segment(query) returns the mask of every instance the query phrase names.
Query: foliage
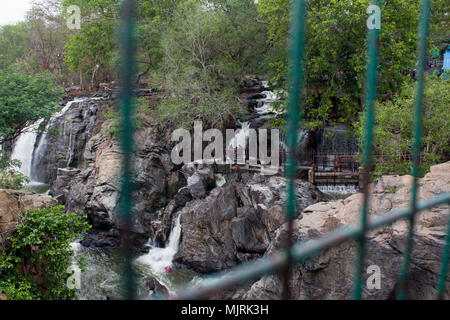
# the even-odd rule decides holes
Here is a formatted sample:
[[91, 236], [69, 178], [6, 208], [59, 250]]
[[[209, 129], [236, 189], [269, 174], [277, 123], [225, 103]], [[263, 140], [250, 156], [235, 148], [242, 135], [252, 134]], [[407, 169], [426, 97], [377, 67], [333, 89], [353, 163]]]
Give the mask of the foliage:
[[119, 2], [112, 0], [96, 0], [92, 1], [84, 0], [63, 0], [62, 3], [64, 17], [72, 13], [66, 11], [69, 6], [76, 5], [80, 7], [83, 22], [80, 30], [75, 31], [68, 41], [65, 46], [65, 62], [73, 72], [80, 72], [81, 82], [81, 87], [85, 86], [82, 76], [84, 73], [90, 80], [92, 88], [96, 83], [95, 79], [100, 71], [109, 74], [113, 72], [112, 67], [114, 63], [114, 52], [115, 48], [114, 37], [114, 33], [115, 23], [118, 17], [118, 8]]
[[63, 89], [57, 86], [49, 73], [38, 73], [32, 74], [21, 72], [14, 68], [0, 69], [0, 144], [6, 141], [10, 141], [16, 138], [31, 123], [43, 118], [48, 119], [59, 107], [59, 102], [64, 95]]
[[[257, 25], [248, 18], [256, 17], [256, 5], [251, 1], [240, 1], [230, 0], [213, 2], [207, 7], [196, 2], [179, 5], [175, 11], [172, 21], [163, 40], [164, 58], [162, 69], [162, 75], [166, 95], [162, 100], [156, 111], [157, 117], [163, 124], [167, 120], [181, 126], [189, 128], [193, 125], [193, 120], [203, 120], [207, 126], [222, 126], [226, 120], [235, 117], [242, 112], [242, 107], [237, 98], [237, 89], [244, 74], [257, 70], [261, 61], [257, 59], [258, 52], [263, 52], [264, 44], [264, 28]], [[248, 15], [247, 20], [243, 18], [246, 12]]]
[[[318, 126], [327, 121], [338, 121], [349, 122], [355, 119], [362, 106], [366, 53], [366, 21], [368, 16], [365, 12], [371, 2], [367, 0], [308, 0], [307, 5], [307, 16], [308, 20], [306, 58], [306, 83], [307, 87], [305, 104], [308, 120]], [[415, 62], [419, 1], [401, 0], [382, 1], [382, 16], [380, 40], [379, 78], [378, 91], [384, 100], [390, 98], [399, 91], [407, 77], [408, 69], [415, 69]], [[287, 43], [290, 0], [260, 0], [258, 8], [261, 16], [269, 25], [268, 43], [271, 47], [271, 59], [272, 79], [281, 87], [286, 87], [287, 63], [286, 51]], [[433, 6], [442, 5], [445, 1], [435, 0]]]
[[31, 35], [29, 23], [21, 22], [14, 25], [8, 25], [0, 26], [0, 69], [4, 69], [8, 66], [18, 63], [24, 56], [28, 50], [28, 45], [31, 40]]
[[16, 169], [20, 168], [21, 164], [19, 160], [11, 160], [3, 156], [0, 150], [0, 188], [7, 189], [11, 189], [15, 190], [22, 189], [26, 184], [30, 182], [30, 179], [19, 171]]
[[[132, 116], [133, 126], [135, 128], [138, 130], [141, 129], [146, 116], [148, 113], [148, 101], [144, 98], [138, 98], [134, 99], [133, 106], [136, 106]], [[117, 104], [116, 106], [111, 107], [105, 115], [105, 120], [112, 120], [111, 124], [109, 128], [110, 132], [109, 132], [112, 137], [116, 138], [120, 138], [121, 131], [122, 127], [121, 123], [122, 119], [122, 112], [116, 110]]]
[[62, 16], [58, 13], [61, 9], [60, 0], [42, 0], [33, 2], [32, 7], [27, 13], [26, 22], [29, 26], [31, 39], [28, 44], [29, 51], [23, 58], [23, 64], [26, 71], [31, 72], [42, 72], [49, 71], [63, 83], [68, 82], [67, 75], [67, 71], [63, 63], [62, 57], [64, 44], [67, 39], [68, 33], [65, 22]]
[[[91, 81], [91, 87], [97, 86], [99, 79], [110, 80], [114, 78], [117, 71], [113, 68], [117, 63], [119, 56], [114, 32], [117, 31], [120, 5], [120, 1], [114, 0], [63, 0], [64, 17], [68, 15], [67, 8], [72, 5], [77, 5], [81, 8], [82, 23], [81, 30], [76, 31], [69, 39], [65, 47], [65, 62], [72, 70], [86, 75]], [[181, 0], [157, 0], [153, 1], [139, 0], [136, 2], [137, 8], [136, 34], [137, 44], [137, 58], [139, 78], [158, 68], [162, 58], [161, 39], [165, 32], [168, 22], [175, 7]]]
[[64, 84], [70, 81], [71, 75], [64, 65], [62, 57], [64, 42], [67, 40], [68, 30], [65, 26], [65, 21], [58, 12], [60, 9], [60, 0], [41, 0], [32, 2], [32, 8], [27, 12], [25, 21], [12, 25], [5, 25], [0, 27], [0, 70], [9, 66], [14, 65], [20, 69], [29, 73], [39, 73], [47, 71], [51, 72], [58, 83]]
[[[410, 174], [410, 163], [412, 139], [414, 92], [415, 88], [414, 83], [407, 83], [402, 89], [391, 101], [376, 104], [375, 147], [375, 153], [380, 156], [376, 157], [376, 172], [382, 173]], [[450, 82], [434, 77], [427, 79], [425, 86], [423, 112], [423, 133], [422, 140], [423, 144], [422, 153], [421, 174], [428, 172], [430, 166], [449, 159], [450, 151], [450, 131], [445, 129], [450, 126], [450, 116], [448, 109], [450, 102]], [[363, 130], [364, 116], [360, 115], [361, 120], [355, 125], [361, 142], [363, 139]]]
[[90, 229], [84, 217], [74, 213], [65, 214], [63, 206], [56, 206], [38, 210], [32, 210], [26, 213], [20, 222], [16, 232], [8, 238], [9, 245], [0, 254], [0, 292], [4, 292], [9, 300], [22, 299], [74, 299], [76, 290], [67, 288], [66, 282], [71, 275], [67, 271], [72, 261], [73, 252], [70, 247], [70, 243], [80, 237], [81, 233]]
[[144, 76], [159, 69], [163, 60], [164, 55], [162, 45], [162, 40], [165, 34], [178, 4], [187, 0], [155, 0], [153, 1], [137, 0], [137, 21], [136, 26], [137, 42], [137, 46], [138, 80]]

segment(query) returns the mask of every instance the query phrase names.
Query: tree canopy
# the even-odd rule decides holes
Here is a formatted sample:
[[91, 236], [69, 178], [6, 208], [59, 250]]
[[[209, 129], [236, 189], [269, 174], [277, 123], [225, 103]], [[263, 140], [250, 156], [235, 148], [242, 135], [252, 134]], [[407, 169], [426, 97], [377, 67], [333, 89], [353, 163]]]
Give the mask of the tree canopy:
[[[392, 99], [384, 102], [379, 102], [376, 106], [375, 135], [375, 151], [377, 155], [375, 171], [382, 174], [394, 173], [399, 174], [410, 174], [413, 119], [413, 110], [415, 95], [415, 86], [413, 81], [408, 81]], [[448, 111], [450, 104], [450, 82], [434, 77], [426, 79], [423, 106], [423, 147], [421, 153], [421, 175], [427, 173], [431, 165], [437, 164], [449, 158], [450, 152], [450, 131], [445, 129], [450, 126], [450, 115]], [[363, 129], [364, 117], [362, 113], [360, 119], [355, 125], [361, 142], [363, 139]]]
[[22, 72], [12, 67], [5, 69], [0, 69], [0, 144], [6, 141], [10, 141], [19, 136], [24, 129], [32, 123], [43, 118], [48, 118], [59, 108], [59, 104], [64, 94], [63, 89], [57, 86], [49, 73], [34, 73], [34, 74]]
[[250, 1], [227, 0], [218, 2], [216, 8], [206, 8], [199, 3], [187, 3], [177, 8], [162, 43], [163, 52], [162, 71], [161, 79], [165, 86], [166, 96], [158, 108], [160, 117], [188, 127], [192, 125], [195, 119], [206, 121], [211, 126], [221, 126], [225, 120], [238, 114], [243, 110], [237, 98], [237, 89], [242, 80], [244, 75], [261, 70], [260, 61], [265, 40], [265, 26], [254, 22], [257, 16], [256, 5]]
[[[342, 121], [349, 122], [356, 119], [358, 113], [362, 108], [363, 89], [367, 48], [366, 41], [367, 32], [366, 21], [368, 16], [366, 11], [371, 2], [367, 0], [308, 0], [307, 5], [307, 17], [308, 23], [306, 53], [306, 83], [307, 87], [306, 106], [307, 116], [312, 125], [321, 125], [328, 121]], [[402, 87], [409, 69], [415, 69], [416, 46], [420, 0], [401, 0], [383, 1], [381, 7], [382, 15], [380, 41], [380, 54], [378, 72], [378, 91], [382, 100], [390, 99]], [[271, 58], [272, 80], [280, 87], [286, 87], [287, 65], [287, 56], [286, 51], [288, 34], [289, 8], [291, 0], [260, 0], [258, 8], [262, 18], [268, 23], [269, 32], [268, 43], [271, 48]], [[433, 17], [432, 30], [442, 18], [437, 17], [443, 12], [435, 8]], [[435, 0], [432, 5], [442, 7], [444, 2], [440, 0]]]
[[[237, 100], [237, 89], [244, 74], [254, 74], [269, 78], [275, 87], [286, 89], [288, 28], [291, 0], [161, 0], [136, 0], [137, 82], [145, 83], [159, 88], [163, 98], [157, 107], [156, 116], [162, 121], [191, 123], [194, 118], [205, 120], [211, 124], [218, 124], [244, 110]], [[84, 89], [96, 89], [101, 82], [110, 82], [118, 79], [116, 69], [120, 55], [117, 44], [120, 4], [120, 0], [36, 0], [24, 23], [0, 27], [0, 69], [13, 64], [20, 70], [33, 73], [50, 72], [57, 83], [64, 86], [79, 85]], [[362, 108], [366, 60], [367, 12], [370, 0], [308, 0], [306, 15], [308, 21], [306, 51], [306, 87], [305, 104], [308, 123], [312, 126], [321, 126], [329, 122], [354, 122]], [[381, 101], [391, 100], [400, 91], [408, 77], [408, 72], [416, 68], [416, 46], [420, 0], [381, 1], [382, 13], [378, 75], [378, 93]], [[446, 47], [450, 41], [448, 5], [446, 0], [432, 0], [430, 49]], [[67, 10], [74, 4], [81, 9], [81, 28], [77, 30], [67, 29], [66, 20], [72, 13]]]

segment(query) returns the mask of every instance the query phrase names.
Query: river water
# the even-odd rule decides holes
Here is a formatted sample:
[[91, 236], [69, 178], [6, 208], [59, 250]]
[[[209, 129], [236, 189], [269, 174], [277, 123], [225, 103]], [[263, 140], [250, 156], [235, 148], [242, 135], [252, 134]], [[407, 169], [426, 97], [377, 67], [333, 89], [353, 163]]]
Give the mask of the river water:
[[[165, 248], [154, 247], [149, 243], [150, 248], [149, 253], [136, 257], [134, 264], [137, 294], [138, 299], [147, 299], [152, 298], [147, 288], [147, 281], [153, 279], [157, 280], [168, 289], [171, 294], [175, 294], [180, 288], [189, 285], [198, 285], [206, 281], [198, 274], [188, 269], [175, 267], [172, 262], [174, 256], [178, 250], [181, 234], [180, 215], [174, 219], [168, 243]], [[72, 244], [75, 255], [72, 267], [77, 271], [80, 260], [84, 260], [84, 271], [80, 273], [78, 299], [85, 300], [102, 300], [109, 296], [117, 297], [121, 295], [122, 281], [122, 258], [118, 249], [87, 248], [76, 242]], [[37, 122], [29, 127], [26, 133], [20, 136], [15, 145], [12, 157], [22, 161], [21, 171], [33, 180], [28, 187], [36, 192], [43, 193], [48, 190], [48, 186], [38, 181], [34, 181], [33, 170], [38, 170], [39, 164], [47, 139], [47, 133], [52, 123], [67, 112], [74, 103], [83, 101], [83, 99], [77, 99], [69, 103], [51, 118], [39, 142], [37, 143], [38, 134], [37, 130], [43, 120]], [[279, 102], [278, 94], [270, 91], [263, 91], [257, 105], [254, 110], [258, 117], [264, 120], [276, 117], [280, 112], [273, 106], [274, 102]], [[242, 121], [235, 137], [231, 142], [232, 146], [244, 145], [249, 136], [250, 122]], [[327, 193], [346, 194], [356, 192], [345, 187], [338, 187], [336, 191], [334, 186], [319, 186], [322, 192]], [[223, 185], [226, 181], [224, 176], [216, 175], [217, 186]], [[325, 146], [328, 142], [321, 142]]]
[[[173, 267], [172, 260], [178, 249], [181, 233], [180, 215], [175, 220], [174, 226], [170, 235], [168, 245], [164, 248], [152, 247], [149, 252], [138, 257], [134, 261], [136, 293], [138, 299], [151, 299], [152, 297], [147, 288], [147, 281], [154, 279], [157, 280], [168, 289], [171, 295], [175, 294], [180, 288], [190, 284], [193, 280], [198, 281], [198, 275], [189, 269]], [[83, 300], [103, 300], [108, 296], [118, 297], [121, 296], [122, 281], [122, 264], [123, 260], [118, 249], [85, 248], [78, 243], [74, 243], [72, 246], [75, 252], [75, 257], [74, 262], [77, 263], [80, 259], [84, 260], [84, 270], [80, 276], [80, 285], [78, 295], [78, 299]]]

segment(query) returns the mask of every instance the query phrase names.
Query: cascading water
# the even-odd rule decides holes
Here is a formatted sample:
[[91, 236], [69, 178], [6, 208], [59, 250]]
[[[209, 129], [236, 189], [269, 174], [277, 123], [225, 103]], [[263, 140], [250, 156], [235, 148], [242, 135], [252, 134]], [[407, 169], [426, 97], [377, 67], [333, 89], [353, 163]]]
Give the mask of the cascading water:
[[[109, 296], [120, 297], [122, 284], [121, 277], [123, 270], [123, 258], [118, 249], [87, 248], [82, 246], [78, 243], [70, 244], [75, 253], [74, 263], [78, 256], [83, 256], [85, 261], [85, 271], [81, 272], [80, 279], [80, 289], [78, 293], [78, 299], [83, 300], [102, 300]], [[147, 281], [151, 279], [155, 279], [166, 287], [172, 295], [175, 292], [178, 286], [183, 286], [189, 283], [196, 275], [194, 272], [186, 269], [177, 268], [172, 268], [172, 262], [174, 256], [178, 250], [181, 234], [181, 214], [175, 219], [166, 248], [160, 248], [152, 247], [148, 253], [137, 258], [134, 263], [136, 279], [135, 283], [137, 292], [137, 298], [142, 299], [146, 299], [151, 298], [147, 289]], [[174, 272], [167, 272], [166, 267], [171, 267]], [[77, 267], [73, 263], [70, 269], [77, 270]]]
[[240, 123], [241, 127], [230, 141], [229, 143], [229, 147], [236, 148], [240, 147], [245, 148], [247, 139], [248, 139], [250, 132], [250, 122], [242, 122], [244, 123]]
[[356, 184], [344, 184], [341, 183], [337, 184], [318, 184], [317, 187], [322, 193], [332, 195], [336, 195], [336, 196], [340, 195], [344, 196], [358, 192], [358, 188], [357, 188]]
[[334, 153], [343, 154], [356, 154], [358, 151], [358, 142], [356, 138], [350, 136], [349, 132], [349, 128], [344, 124], [338, 124], [334, 126], [328, 126], [317, 132], [315, 136], [316, 144], [315, 149], [316, 153], [321, 154], [328, 154], [333, 155]]
[[11, 156], [12, 159], [16, 159], [21, 161], [20, 172], [27, 176], [31, 178], [32, 174], [32, 165], [33, 153], [35, 146], [38, 134], [38, 129], [43, 120], [40, 120], [27, 127], [24, 131], [18, 138], [15, 143], [13, 149]]
[[170, 234], [168, 243], [165, 248], [158, 248], [154, 247], [146, 254], [138, 258], [135, 262], [146, 264], [154, 273], [165, 273], [166, 267], [170, 267], [172, 264], [172, 260], [174, 256], [178, 250], [179, 243], [181, 235], [181, 222], [180, 224], [181, 215], [179, 215], [175, 221], [175, 225]]
[[172, 292], [174, 291], [173, 285], [167, 276], [172, 272], [172, 260], [176, 253], [177, 253], [181, 236], [181, 214], [176, 218], [174, 226], [170, 234], [168, 243], [165, 248], [159, 248], [155, 247], [151, 248], [147, 254], [143, 255], [136, 259], [136, 263], [148, 268], [152, 275]]
[[12, 159], [16, 159], [21, 161], [20, 171], [31, 179], [29, 186], [38, 188], [44, 184], [37, 176], [35, 173], [39, 168], [40, 161], [45, 154], [44, 153], [48, 138], [48, 130], [54, 125], [55, 121], [64, 115], [70, 108], [73, 104], [84, 101], [87, 98], [79, 98], [81, 99], [76, 99], [69, 102], [58, 112], [53, 115], [48, 122], [44, 131], [39, 141], [37, 139], [39, 134], [38, 130], [44, 119], [39, 120], [34, 123], [25, 129], [23, 133], [18, 137], [14, 145], [11, 157]]
[[264, 96], [265, 97], [257, 100], [257, 105], [258, 105], [255, 109], [256, 113], [260, 115], [277, 114], [275, 115], [282, 114], [282, 112], [278, 107], [278, 109], [274, 107], [274, 103], [279, 101], [279, 93], [276, 91], [264, 91], [259, 94]]
[[40, 180], [32, 173], [38, 171], [43, 158], [46, 154], [46, 147], [48, 143], [48, 139], [49, 129], [53, 127], [56, 121], [60, 118], [65, 115], [65, 114], [75, 103], [79, 103], [84, 101], [88, 98], [78, 98], [68, 102], [63, 109], [53, 115], [48, 122], [41, 138], [38, 145], [35, 150], [33, 154], [32, 167], [33, 169], [31, 173], [32, 179], [35, 178], [38, 180]]

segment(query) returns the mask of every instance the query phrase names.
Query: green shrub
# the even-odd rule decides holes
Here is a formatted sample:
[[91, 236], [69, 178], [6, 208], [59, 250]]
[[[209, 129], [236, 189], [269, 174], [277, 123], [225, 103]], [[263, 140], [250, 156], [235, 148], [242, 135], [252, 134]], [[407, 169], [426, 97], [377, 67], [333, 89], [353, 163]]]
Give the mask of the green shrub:
[[[415, 86], [412, 82], [405, 85], [399, 94], [391, 100], [381, 103], [377, 103], [375, 111], [375, 155], [375, 171], [381, 174], [387, 173], [410, 174], [411, 162], [410, 163], [411, 153], [415, 91]], [[422, 114], [423, 128], [422, 132], [421, 169], [421, 176], [429, 171], [430, 166], [448, 160], [450, 152], [450, 133], [448, 129], [450, 124], [450, 115], [449, 111], [450, 101], [450, 82], [435, 77], [426, 79]], [[363, 139], [363, 127], [364, 119], [362, 115], [356, 127], [361, 142]]]
[[[122, 112], [116, 110], [116, 106], [112, 106], [105, 114], [105, 119], [112, 120], [112, 122], [109, 128], [111, 132], [109, 132], [111, 136], [116, 138], [120, 138], [121, 130]], [[148, 111], [148, 101], [144, 98], [137, 98], [134, 102], [135, 109], [132, 118], [133, 123], [134, 121], [134, 126], [137, 130], [141, 129], [145, 116]]]
[[3, 158], [0, 150], [0, 188], [9, 189], [22, 189], [26, 184], [30, 182], [29, 178], [17, 170], [21, 166], [21, 162], [18, 160], [11, 160], [7, 158]]
[[65, 285], [71, 275], [67, 271], [72, 262], [73, 252], [69, 244], [80, 237], [81, 233], [86, 231], [90, 228], [84, 216], [73, 213], [64, 213], [64, 206], [55, 206], [39, 210], [32, 210], [26, 213], [19, 223], [16, 232], [8, 238], [6, 248], [0, 254], [0, 291], [6, 294], [7, 298], [11, 300], [20, 299], [44, 299], [48, 300], [61, 299], [75, 299], [75, 289], [70, 289]]

